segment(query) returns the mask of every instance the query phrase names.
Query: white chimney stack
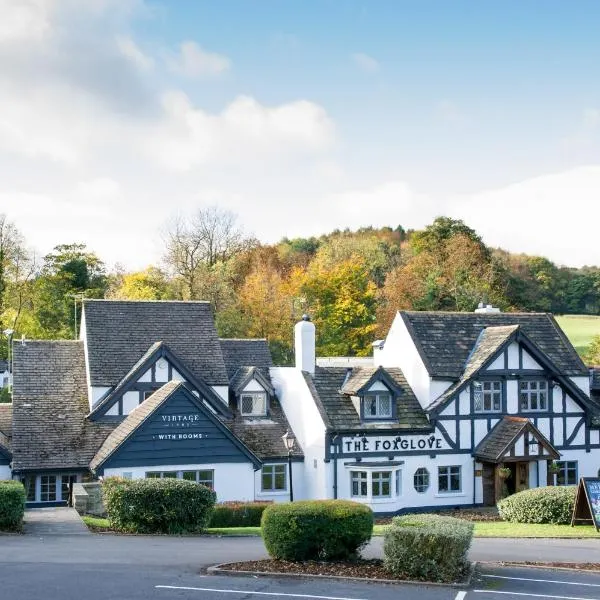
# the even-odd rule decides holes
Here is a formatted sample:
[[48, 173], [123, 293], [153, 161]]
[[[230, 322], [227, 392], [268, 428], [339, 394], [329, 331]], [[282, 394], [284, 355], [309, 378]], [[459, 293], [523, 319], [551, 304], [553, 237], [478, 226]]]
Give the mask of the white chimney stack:
[[296, 324], [294, 329], [295, 347], [295, 358], [296, 368], [314, 374], [316, 361], [316, 334], [314, 324], [310, 321], [310, 317], [305, 314], [300, 322]]

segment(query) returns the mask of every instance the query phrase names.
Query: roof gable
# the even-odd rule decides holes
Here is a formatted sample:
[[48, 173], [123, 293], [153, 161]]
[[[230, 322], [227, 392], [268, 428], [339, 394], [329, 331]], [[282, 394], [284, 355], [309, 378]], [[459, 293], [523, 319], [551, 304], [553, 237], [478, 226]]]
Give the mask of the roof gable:
[[365, 393], [375, 382], [382, 382], [390, 391], [397, 395], [402, 394], [402, 388], [384, 368], [380, 366], [378, 367], [356, 367], [348, 370], [347, 377], [342, 386], [341, 392], [345, 394], [359, 396]]
[[487, 327], [518, 326], [553, 363], [562, 374], [568, 376], [578, 376], [587, 375], [587, 370], [581, 359], [556, 322], [552, 315], [544, 313], [470, 313], [401, 311], [400, 314], [431, 377], [458, 380], [482, 330]]
[[85, 300], [84, 305], [84, 329], [82, 335], [86, 342], [91, 386], [114, 387], [121, 381], [153, 343], [161, 341], [168, 345], [193, 374], [210, 385], [228, 385], [228, 379], [210, 305], [206, 302]]
[[231, 381], [230, 386], [235, 395], [239, 395], [252, 380], [257, 381], [266, 392], [271, 396], [275, 396], [275, 391], [271, 383], [268, 371], [265, 373], [263, 370], [256, 367], [240, 367], [236, 372]]
[[[529, 419], [505, 415], [483, 439], [475, 449], [473, 454], [475, 458], [488, 462], [499, 463], [530, 456], [536, 460], [542, 457], [555, 460], [561, 456], [550, 442], [533, 424]], [[536, 453], [531, 452], [526, 441], [533, 438], [540, 449]], [[516, 450], [519, 440], [523, 441], [522, 445], [523, 453]]]
[[166, 359], [179, 374], [195, 389], [201, 394], [203, 399], [218, 413], [224, 416], [231, 416], [227, 407], [213, 389], [194, 375], [166, 344], [161, 341], [153, 343], [149, 348], [113, 390], [109, 391], [97, 404], [89, 415], [92, 419], [103, 416], [119, 398], [136, 384], [139, 380], [156, 362], [162, 358]]
[[140, 454], [148, 452], [148, 458], [144, 460], [146, 465], [192, 464], [206, 462], [252, 462], [257, 469], [262, 462], [181, 382], [172, 381], [166, 384], [127, 416], [113, 431], [91, 461], [90, 466], [95, 472], [110, 467], [123, 467], [140, 464]]

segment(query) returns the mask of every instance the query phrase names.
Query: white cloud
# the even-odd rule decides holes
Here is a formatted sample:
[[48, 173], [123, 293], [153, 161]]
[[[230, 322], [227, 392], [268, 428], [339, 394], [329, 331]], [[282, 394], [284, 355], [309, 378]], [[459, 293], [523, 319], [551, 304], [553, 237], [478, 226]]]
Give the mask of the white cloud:
[[148, 132], [150, 138], [142, 144], [150, 156], [171, 169], [188, 170], [195, 166], [217, 160], [228, 162], [244, 160], [251, 161], [273, 153], [292, 154], [296, 152], [321, 152], [332, 144], [334, 137], [334, 125], [323, 108], [309, 101], [301, 100], [273, 107], [264, 106], [252, 97], [240, 96], [235, 99], [219, 114], [211, 114], [193, 105], [188, 96], [179, 90], [164, 93], [162, 101], [165, 114], [163, 120]]
[[50, 29], [50, 19], [53, 2], [46, 0], [0, 0], [0, 43], [26, 40], [30, 41], [42, 39]]
[[600, 109], [586, 108], [583, 113], [583, 126], [589, 129], [594, 129], [600, 126]]
[[167, 64], [172, 71], [185, 77], [194, 78], [219, 75], [227, 71], [231, 68], [231, 60], [227, 57], [217, 53], [205, 51], [195, 41], [184, 41], [180, 46], [178, 54], [167, 59]]
[[378, 61], [372, 57], [366, 54], [362, 53], [353, 53], [352, 58], [354, 63], [358, 68], [364, 72], [369, 73], [377, 73], [380, 69], [380, 65]]
[[154, 66], [154, 61], [151, 57], [146, 55], [133, 40], [129, 37], [118, 36], [116, 40], [117, 46], [123, 55], [139, 68], [145, 71], [151, 70]]

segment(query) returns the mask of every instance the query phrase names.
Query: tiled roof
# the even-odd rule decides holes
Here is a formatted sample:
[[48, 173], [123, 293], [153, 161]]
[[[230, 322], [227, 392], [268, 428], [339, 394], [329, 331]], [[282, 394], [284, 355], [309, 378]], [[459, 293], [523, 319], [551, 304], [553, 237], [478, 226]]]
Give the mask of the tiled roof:
[[[246, 416], [242, 417], [239, 413], [237, 404], [231, 407], [234, 417], [232, 421], [225, 422], [226, 426], [257, 456], [262, 459], [287, 458], [287, 452], [282, 437], [288, 430], [292, 431], [279, 402], [276, 398], [271, 398], [269, 402], [269, 417], [250, 418]], [[297, 440], [292, 453], [292, 457], [303, 457], [303, 452]]]
[[587, 370], [581, 359], [556, 322], [552, 315], [544, 313], [467, 313], [445, 312], [419, 312], [401, 311], [400, 314], [413, 338], [430, 376], [457, 380], [461, 375], [471, 351], [483, 328], [519, 325], [522, 330], [550, 359], [564, 375], [571, 376], [587, 375]]
[[9, 438], [12, 436], [12, 423], [13, 407], [12, 403], [2, 403], [0, 406], [0, 430], [3, 434]]
[[478, 445], [474, 451], [474, 455], [477, 459], [495, 463], [500, 462], [520, 434], [525, 430], [532, 432], [536, 439], [543, 444], [555, 459], [559, 457], [558, 453], [541, 433], [528, 419], [519, 417], [509, 416], [504, 416], [495, 426], [483, 439]]
[[85, 325], [91, 384], [95, 386], [115, 387], [156, 341], [161, 341], [167, 344], [195, 375], [210, 385], [228, 385], [228, 379], [210, 305], [206, 302], [144, 301], [85, 300], [84, 305]]
[[113, 428], [114, 424], [91, 423], [84, 418], [89, 410], [83, 342], [77, 341], [28, 341], [14, 346], [13, 434], [12, 442], [13, 470], [18, 471], [32, 469], [86, 469], [91, 458]]
[[596, 391], [600, 391], [600, 367], [596, 366], [590, 368], [590, 386], [591, 390]]
[[273, 366], [269, 347], [266, 339], [220, 339], [221, 348], [228, 375], [231, 381], [239, 368], [245, 366], [254, 366], [263, 369], [267, 369]]
[[[400, 369], [396, 368], [390, 368], [384, 369], [402, 392], [397, 401], [397, 420], [392, 422], [383, 422], [373, 423], [361, 422], [360, 417], [351, 399], [350, 395], [341, 393], [341, 389], [349, 375], [349, 370], [345, 368], [328, 367], [326, 368], [316, 367], [314, 376], [304, 372], [304, 377], [311, 393], [328, 429], [344, 431], [353, 431], [415, 429], [431, 430], [431, 426], [424, 412]], [[371, 377], [376, 368], [358, 368], [367, 370]], [[367, 373], [361, 373], [361, 379]]]

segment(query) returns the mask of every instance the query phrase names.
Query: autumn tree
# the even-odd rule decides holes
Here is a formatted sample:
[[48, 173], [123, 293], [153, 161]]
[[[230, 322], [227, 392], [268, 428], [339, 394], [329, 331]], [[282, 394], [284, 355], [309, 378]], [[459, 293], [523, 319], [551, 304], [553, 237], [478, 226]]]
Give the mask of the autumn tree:
[[173, 291], [167, 278], [164, 272], [157, 267], [151, 266], [142, 271], [120, 274], [115, 277], [116, 283], [107, 295], [108, 298], [127, 300], [165, 300], [173, 298]]
[[229, 211], [214, 206], [199, 210], [189, 218], [176, 218], [167, 228], [165, 237], [166, 247], [164, 261], [170, 271], [181, 283], [181, 299], [194, 300], [203, 299], [202, 281], [212, 274], [214, 265], [226, 262], [237, 253], [250, 246], [254, 241], [243, 233], [242, 229], [236, 225], [237, 217]]

